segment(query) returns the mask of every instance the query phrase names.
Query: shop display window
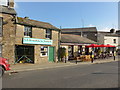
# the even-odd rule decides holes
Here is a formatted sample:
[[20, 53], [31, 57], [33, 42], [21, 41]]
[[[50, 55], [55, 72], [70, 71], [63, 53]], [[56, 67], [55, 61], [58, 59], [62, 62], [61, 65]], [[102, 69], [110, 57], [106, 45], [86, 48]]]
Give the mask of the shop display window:
[[48, 47], [44, 46], [41, 46], [41, 56], [48, 56]]

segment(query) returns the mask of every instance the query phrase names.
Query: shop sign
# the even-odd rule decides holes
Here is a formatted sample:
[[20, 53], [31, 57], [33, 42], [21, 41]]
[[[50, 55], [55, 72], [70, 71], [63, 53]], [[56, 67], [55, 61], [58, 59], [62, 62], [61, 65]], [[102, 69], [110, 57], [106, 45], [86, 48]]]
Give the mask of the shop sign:
[[23, 44], [37, 44], [48, 45], [52, 45], [52, 40], [46, 39], [42, 39], [30, 38], [23, 38]]

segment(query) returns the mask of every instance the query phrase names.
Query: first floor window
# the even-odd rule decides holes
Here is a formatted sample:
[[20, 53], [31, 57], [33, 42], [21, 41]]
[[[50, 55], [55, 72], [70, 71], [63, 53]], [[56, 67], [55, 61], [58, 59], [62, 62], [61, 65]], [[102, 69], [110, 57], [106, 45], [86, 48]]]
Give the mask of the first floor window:
[[2, 45], [0, 45], [0, 57], [2, 57]]
[[46, 29], [46, 38], [48, 39], [52, 39], [52, 31], [50, 29]]
[[28, 26], [24, 26], [24, 36], [27, 37], [32, 37], [32, 27]]
[[41, 46], [41, 56], [47, 56], [48, 54], [48, 47], [46, 46]]
[[116, 43], [116, 39], [113, 39], [113, 42]]

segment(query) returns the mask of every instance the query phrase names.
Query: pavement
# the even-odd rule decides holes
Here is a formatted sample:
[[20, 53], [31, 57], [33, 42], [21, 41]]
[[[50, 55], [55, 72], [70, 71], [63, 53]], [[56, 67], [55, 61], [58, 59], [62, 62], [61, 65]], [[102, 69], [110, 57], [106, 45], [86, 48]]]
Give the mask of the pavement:
[[120, 56], [116, 56], [116, 58], [114, 61], [113, 57], [109, 57], [108, 59], [97, 59], [93, 61], [95, 62], [91, 63], [90, 61], [84, 62], [79, 62], [76, 64], [75, 60], [71, 61], [67, 61], [67, 63], [63, 62], [53, 63], [49, 62], [51, 63], [37, 64], [15, 64], [11, 65], [11, 68], [10, 66], [11, 70], [5, 72], [5, 73], [9, 73], [9, 74], [13, 73], [17, 72], [15, 73], [22, 71], [24, 71], [37, 70], [44, 69], [57, 68], [61, 67], [65, 67], [79, 65], [88, 65], [97, 64], [111, 62], [120, 61], [119, 57], [120, 59]]

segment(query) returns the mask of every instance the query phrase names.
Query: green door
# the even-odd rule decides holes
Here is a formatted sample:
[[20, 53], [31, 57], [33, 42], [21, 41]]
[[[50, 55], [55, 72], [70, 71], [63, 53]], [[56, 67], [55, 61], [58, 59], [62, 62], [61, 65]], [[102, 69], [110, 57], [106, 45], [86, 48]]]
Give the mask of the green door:
[[54, 59], [54, 47], [49, 46], [49, 61], [52, 61], [53, 63]]

